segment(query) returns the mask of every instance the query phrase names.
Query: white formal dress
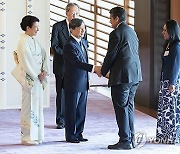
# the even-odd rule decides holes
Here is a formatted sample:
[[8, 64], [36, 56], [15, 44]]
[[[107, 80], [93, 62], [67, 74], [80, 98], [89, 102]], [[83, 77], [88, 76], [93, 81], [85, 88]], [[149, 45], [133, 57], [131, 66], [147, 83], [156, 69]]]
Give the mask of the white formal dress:
[[24, 73], [21, 73], [26, 82], [26, 86], [22, 84], [22, 98], [21, 119], [21, 138], [22, 142], [25, 142], [30, 143], [34, 141], [38, 141], [42, 142], [44, 139], [44, 127], [43, 106], [43, 90], [45, 87], [46, 83], [45, 81], [41, 84], [38, 78], [38, 76], [43, 70], [47, 72], [48, 72], [47, 67], [47, 63], [46, 54], [44, 50], [40, 45], [36, 39], [25, 34], [22, 34], [19, 41], [17, 48], [17, 52], [19, 64], [17, 65], [20, 65], [21, 69]]

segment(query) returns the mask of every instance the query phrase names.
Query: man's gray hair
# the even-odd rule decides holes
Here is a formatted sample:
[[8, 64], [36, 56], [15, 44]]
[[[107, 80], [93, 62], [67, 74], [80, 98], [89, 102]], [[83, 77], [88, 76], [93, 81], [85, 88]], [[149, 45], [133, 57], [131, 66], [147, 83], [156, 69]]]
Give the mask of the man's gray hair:
[[72, 3], [68, 3], [65, 9], [67, 14], [68, 10], [69, 11], [72, 6], [77, 6], [80, 12], [80, 8], [78, 4], [71, 2]]

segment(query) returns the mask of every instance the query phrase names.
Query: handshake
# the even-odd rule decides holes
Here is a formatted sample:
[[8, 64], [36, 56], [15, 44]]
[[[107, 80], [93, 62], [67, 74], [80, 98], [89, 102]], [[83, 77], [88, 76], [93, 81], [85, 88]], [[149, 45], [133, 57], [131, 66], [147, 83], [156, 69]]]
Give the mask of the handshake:
[[[94, 73], [95, 73], [99, 76], [97, 77], [102, 77], [101, 70], [102, 66], [96, 66], [95, 64], [94, 69]], [[110, 79], [109, 78], [110, 72], [108, 72], [105, 77], [106, 78]]]
[[101, 71], [101, 67], [103, 66], [94, 66], [94, 73], [95, 73], [99, 76], [97, 77], [102, 77]]

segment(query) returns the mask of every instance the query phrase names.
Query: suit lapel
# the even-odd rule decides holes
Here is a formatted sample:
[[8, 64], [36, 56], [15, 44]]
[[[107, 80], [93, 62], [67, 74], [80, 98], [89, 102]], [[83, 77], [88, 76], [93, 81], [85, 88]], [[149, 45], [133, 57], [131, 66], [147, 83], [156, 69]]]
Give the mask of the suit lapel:
[[71, 36], [70, 39], [72, 39], [75, 44], [75, 45], [77, 48], [79, 52], [79, 53], [84, 61], [85, 62], [87, 63], [88, 62], [87, 55], [87, 48], [83, 41], [82, 42], [83, 48], [84, 46], [85, 51], [83, 51], [79, 43]]
[[[87, 59], [84, 52], [81, 47], [79, 43], [76, 41], [78, 50], [80, 51], [81, 56], [86, 63], [87, 61]], [[83, 43], [82, 41], [82, 44], [84, 47]], [[85, 50], [86, 50], [86, 49], [85, 48]]]
[[68, 39], [70, 34], [69, 33], [66, 21], [65, 19], [62, 25], [62, 32], [64, 36], [66, 39], [67, 41]]
[[84, 43], [84, 41], [80, 41], [82, 42], [82, 45], [85, 51], [82, 50], [82, 47], [81, 50], [82, 52], [86, 60], [87, 60], [87, 48]]
[[[84, 61], [87, 62], [87, 61], [86, 58], [87, 60], [85, 53], [86, 52], [82, 50], [82, 48], [78, 42], [78, 48], [80, 52], [80, 54], [81, 54]], [[82, 43], [82, 45], [83, 45], [83, 44]]]

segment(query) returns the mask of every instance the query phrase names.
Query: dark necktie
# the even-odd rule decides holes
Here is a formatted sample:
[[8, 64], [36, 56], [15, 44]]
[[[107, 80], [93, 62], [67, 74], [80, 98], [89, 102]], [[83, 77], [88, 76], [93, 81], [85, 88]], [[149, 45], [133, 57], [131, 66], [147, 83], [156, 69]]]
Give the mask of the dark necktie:
[[81, 40], [80, 42], [79, 42], [79, 43], [84, 55], [86, 58], [86, 55], [84, 47]]
[[85, 53], [84, 48], [81, 40], [79, 43], [81, 48], [83, 51], [83, 53], [84, 51]]

